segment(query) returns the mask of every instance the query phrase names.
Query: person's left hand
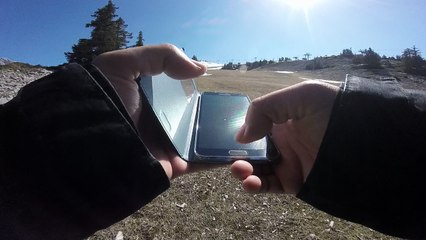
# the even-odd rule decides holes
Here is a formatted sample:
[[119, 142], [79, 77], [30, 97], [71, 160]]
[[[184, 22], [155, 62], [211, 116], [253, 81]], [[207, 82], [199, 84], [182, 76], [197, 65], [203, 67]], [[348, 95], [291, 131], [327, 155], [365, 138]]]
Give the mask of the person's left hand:
[[160, 162], [169, 178], [170, 179], [188, 172], [194, 171], [205, 166], [194, 166], [181, 159], [172, 148], [165, 141], [158, 137], [160, 130], [152, 127], [156, 124], [151, 124], [154, 120], [153, 116], [141, 115], [142, 109], [138, 88], [138, 84], [135, 80], [141, 75], [155, 75], [164, 72], [171, 77], [177, 79], [188, 79], [197, 77], [205, 73], [206, 67], [202, 64], [196, 61], [190, 59], [179, 49], [175, 46], [170, 44], [164, 44], [165, 45], [148, 46], [125, 49], [104, 53], [95, 58], [92, 63], [95, 66], [106, 76], [113, 86], [122, 100], [127, 110], [135, 125], [141, 127], [141, 135], [144, 142], [150, 151]]

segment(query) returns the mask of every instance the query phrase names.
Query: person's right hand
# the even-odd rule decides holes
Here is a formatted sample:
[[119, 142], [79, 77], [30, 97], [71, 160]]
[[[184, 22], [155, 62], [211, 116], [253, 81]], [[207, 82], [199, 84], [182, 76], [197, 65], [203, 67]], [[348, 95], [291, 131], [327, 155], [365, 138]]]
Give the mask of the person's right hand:
[[245, 122], [235, 138], [242, 143], [247, 143], [264, 137], [268, 132], [272, 132], [272, 138], [281, 153], [281, 158], [277, 163], [272, 165], [272, 169], [256, 169], [249, 163], [245, 161], [235, 161], [230, 168], [234, 176], [242, 181], [244, 189], [249, 192], [282, 192], [296, 195], [305, 181], [313, 166], [328, 124], [335, 99], [339, 90], [337, 86], [332, 85], [317, 81], [307, 81], [296, 85], [277, 91], [256, 99], [251, 104], [247, 113]]

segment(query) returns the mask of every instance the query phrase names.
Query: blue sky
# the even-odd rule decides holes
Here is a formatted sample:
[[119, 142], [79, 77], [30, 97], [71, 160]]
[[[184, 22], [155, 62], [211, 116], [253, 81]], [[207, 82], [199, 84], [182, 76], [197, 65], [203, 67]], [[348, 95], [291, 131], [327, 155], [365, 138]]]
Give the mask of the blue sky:
[[[125, 20], [128, 26], [127, 30], [137, 36], [138, 31], [143, 31], [146, 44], [172, 43], [180, 47], [185, 47], [188, 56], [196, 55], [200, 59], [216, 62], [241, 62], [265, 59], [277, 59], [281, 57], [297, 57], [302, 58], [304, 53], [309, 53], [313, 56], [337, 55], [345, 48], [352, 48], [353, 52], [370, 47], [381, 55], [394, 56], [400, 54], [404, 49], [416, 45], [426, 56], [426, 0], [420, 0], [234, 0], [186, 0], [182, 1], [170, 0], [112, 0], [118, 8], [117, 14]], [[64, 55], [81, 38], [90, 37], [90, 29], [84, 25], [92, 20], [91, 14], [106, 4], [108, 0], [71, 0], [67, 1], [41, 0], [36, 1], [24, 0], [0, 0], [0, 57], [5, 57], [17, 61], [45, 65], [56, 65], [66, 62]], [[294, 3], [304, 2], [303, 7]], [[129, 43], [133, 44], [137, 40], [133, 38]]]

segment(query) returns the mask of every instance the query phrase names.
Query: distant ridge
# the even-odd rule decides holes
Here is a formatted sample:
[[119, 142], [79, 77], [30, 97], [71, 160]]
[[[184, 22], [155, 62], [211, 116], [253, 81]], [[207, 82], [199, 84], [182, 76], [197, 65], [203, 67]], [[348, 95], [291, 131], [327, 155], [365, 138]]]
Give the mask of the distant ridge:
[[11, 60], [6, 58], [1, 58], [0, 56], [0, 65], [5, 65], [15, 62]]

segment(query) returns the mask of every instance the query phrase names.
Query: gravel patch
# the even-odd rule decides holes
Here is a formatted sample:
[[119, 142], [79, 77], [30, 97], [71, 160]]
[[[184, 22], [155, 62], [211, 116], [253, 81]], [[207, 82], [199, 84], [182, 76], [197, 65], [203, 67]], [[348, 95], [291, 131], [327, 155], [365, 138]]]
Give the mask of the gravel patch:
[[15, 97], [19, 90], [20, 89], [27, 84], [33, 81], [43, 77], [51, 73], [52, 72], [43, 68], [30, 68], [26, 69], [0, 68], [0, 104], [4, 104], [14, 97]]

